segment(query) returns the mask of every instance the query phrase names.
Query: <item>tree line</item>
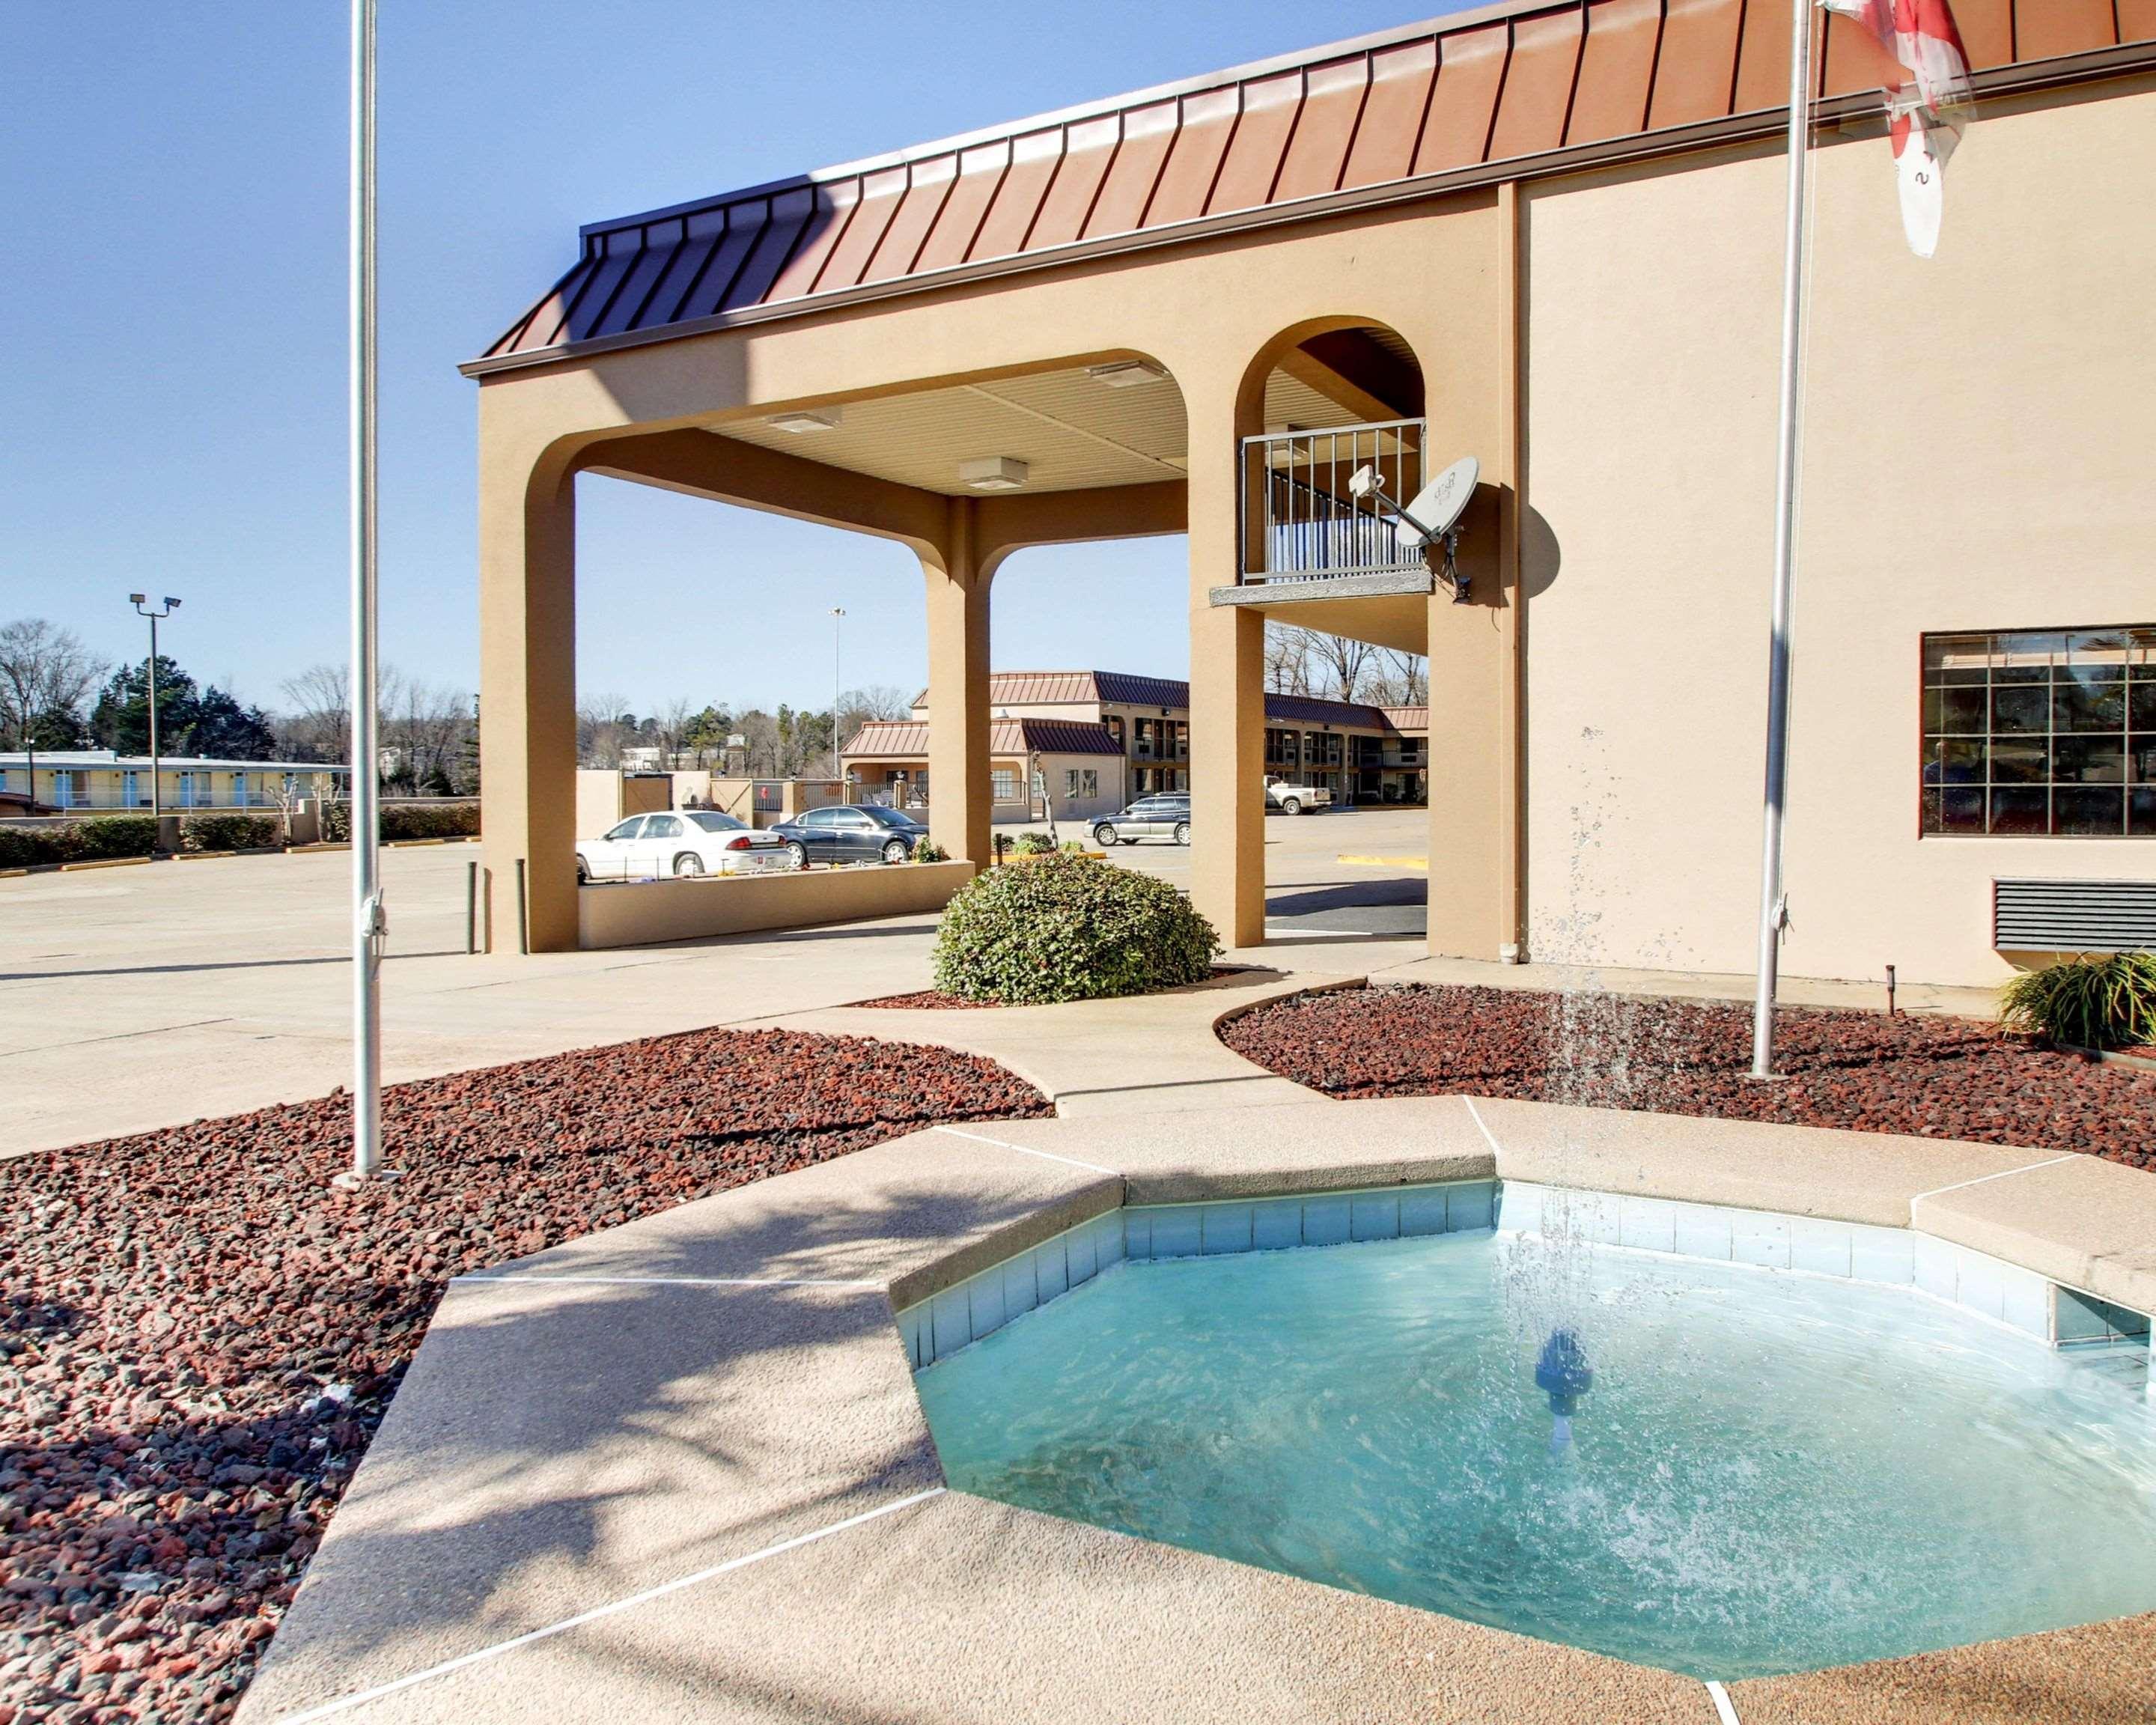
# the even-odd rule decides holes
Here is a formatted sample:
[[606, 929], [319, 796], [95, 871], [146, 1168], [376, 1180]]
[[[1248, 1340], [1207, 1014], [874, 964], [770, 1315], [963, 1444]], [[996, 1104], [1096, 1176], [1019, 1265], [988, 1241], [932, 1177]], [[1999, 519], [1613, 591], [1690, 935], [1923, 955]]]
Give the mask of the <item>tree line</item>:
[[[601, 691], [578, 704], [578, 750], [580, 766], [618, 768], [631, 760], [630, 751], [651, 751], [660, 768], [737, 769], [742, 776], [767, 778], [835, 777], [831, 709], [798, 709], [783, 702], [773, 711], [675, 699], [641, 716], [629, 709], [626, 696]], [[912, 697], [895, 685], [875, 685], [842, 692], [839, 698], [837, 730], [840, 749], [868, 721], [904, 719], [911, 714]]]
[[[44, 619], [29, 618], [0, 624], [0, 745], [17, 750], [109, 749], [124, 757], [149, 752], [149, 680], [146, 658], [112, 665], [98, 658], [77, 636]], [[156, 668], [159, 751], [166, 756], [343, 765], [349, 757], [349, 673], [341, 665], [315, 666], [280, 685], [287, 705], [273, 712], [196, 678], [171, 655], [160, 653]], [[377, 694], [387, 788], [406, 794], [470, 795], [478, 787], [477, 716], [475, 699], [463, 691], [427, 685], [385, 667]]]
[[1379, 706], [1423, 706], [1428, 700], [1427, 661], [1423, 657], [1311, 629], [1268, 622], [1265, 634], [1265, 686], [1269, 692], [1319, 697]]

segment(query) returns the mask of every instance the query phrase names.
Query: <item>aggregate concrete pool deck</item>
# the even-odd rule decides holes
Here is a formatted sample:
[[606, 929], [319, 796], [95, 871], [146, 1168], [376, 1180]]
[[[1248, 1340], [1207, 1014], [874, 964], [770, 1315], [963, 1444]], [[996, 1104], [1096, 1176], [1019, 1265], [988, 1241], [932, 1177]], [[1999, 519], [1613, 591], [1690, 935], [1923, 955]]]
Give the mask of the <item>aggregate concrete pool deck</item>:
[[[893, 1312], [1116, 1205], [1496, 1176], [1928, 1230], [2146, 1308], [2156, 1301], [2156, 1181], [2112, 1164], [1936, 1141], [1445, 1097], [1193, 1110], [937, 1128], [596, 1235], [454, 1284], [244, 1703], [243, 1725], [281, 1721], [996, 1721], [1714, 1722], [1727, 1716], [1698, 1681], [946, 1491]], [[2142, 1722], [2156, 1717], [2156, 1616], [1732, 1687], [1725, 1701], [1743, 1722]]]

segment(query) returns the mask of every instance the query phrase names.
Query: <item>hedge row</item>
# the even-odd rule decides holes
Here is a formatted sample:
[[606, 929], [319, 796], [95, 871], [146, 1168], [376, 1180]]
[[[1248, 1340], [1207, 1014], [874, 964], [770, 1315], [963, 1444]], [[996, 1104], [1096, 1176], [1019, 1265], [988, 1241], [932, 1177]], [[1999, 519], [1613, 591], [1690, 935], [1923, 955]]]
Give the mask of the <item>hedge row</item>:
[[181, 849], [190, 852], [221, 851], [269, 848], [285, 843], [284, 822], [279, 815], [252, 814], [235, 811], [190, 816], [182, 821]]
[[[480, 806], [476, 802], [389, 803], [380, 809], [379, 836], [384, 841], [477, 836], [480, 831]], [[350, 803], [341, 802], [326, 804], [322, 810], [322, 836], [325, 840], [343, 843], [351, 838]]]

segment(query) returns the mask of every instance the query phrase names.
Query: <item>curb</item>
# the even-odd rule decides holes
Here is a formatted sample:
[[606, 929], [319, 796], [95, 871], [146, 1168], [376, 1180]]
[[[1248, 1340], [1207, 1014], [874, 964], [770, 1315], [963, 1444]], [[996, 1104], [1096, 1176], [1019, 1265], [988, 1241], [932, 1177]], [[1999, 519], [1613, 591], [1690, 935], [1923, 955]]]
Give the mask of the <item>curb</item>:
[[2060, 1051], [2071, 1053], [2097, 1063], [2117, 1065], [2138, 1070], [2156, 1073], [2156, 1055], [2094, 1049], [2061, 1043], [2055, 1045]]
[[59, 865], [59, 871], [65, 872], [146, 865], [154, 860], [149, 856], [89, 860]]

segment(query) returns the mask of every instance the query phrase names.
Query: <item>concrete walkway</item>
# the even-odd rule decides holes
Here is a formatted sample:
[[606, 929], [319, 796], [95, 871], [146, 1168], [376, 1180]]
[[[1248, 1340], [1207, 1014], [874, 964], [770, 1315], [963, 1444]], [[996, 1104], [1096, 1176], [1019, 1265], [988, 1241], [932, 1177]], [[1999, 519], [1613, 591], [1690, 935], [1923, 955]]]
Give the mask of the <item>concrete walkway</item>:
[[1869, 1227], [1921, 1227], [1936, 1241], [2092, 1267], [2116, 1297], [2156, 1296], [2156, 1265], [2136, 1264], [2129, 1240], [2156, 1237], [2156, 1181], [2106, 1163], [2061, 1166], [2030, 1153], [1915, 1139], [1442, 1097], [1133, 1114], [937, 1128], [590, 1236], [454, 1284], [240, 1710], [241, 1725], [486, 1725], [486, 1722], [1060, 1722], [1153, 1725], [1454, 1721], [1486, 1725], [1714, 1725], [1726, 1703], [1743, 1724], [2109, 1725], [2145, 1720], [2156, 1618], [2132, 1619], [1830, 1671], [1733, 1684], [1721, 1702], [1697, 1681], [947, 1491], [892, 1315], [1127, 1205], [1496, 1178], [1782, 1210]]

